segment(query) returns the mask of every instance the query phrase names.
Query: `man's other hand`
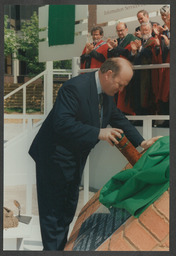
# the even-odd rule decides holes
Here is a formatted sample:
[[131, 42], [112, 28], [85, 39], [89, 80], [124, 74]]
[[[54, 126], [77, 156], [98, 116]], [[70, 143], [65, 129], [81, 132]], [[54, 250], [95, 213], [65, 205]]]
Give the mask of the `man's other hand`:
[[103, 128], [99, 130], [101, 131], [100, 132], [98, 138], [99, 140], [103, 140], [107, 141], [112, 147], [115, 144], [119, 144], [118, 140], [116, 139], [118, 136], [119, 140], [122, 136], [121, 135], [123, 132], [123, 130], [115, 128]]
[[149, 148], [150, 146], [160, 138], [163, 136], [158, 136], [151, 138], [152, 139], [142, 141], [141, 145], [140, 146], [145, 149]]

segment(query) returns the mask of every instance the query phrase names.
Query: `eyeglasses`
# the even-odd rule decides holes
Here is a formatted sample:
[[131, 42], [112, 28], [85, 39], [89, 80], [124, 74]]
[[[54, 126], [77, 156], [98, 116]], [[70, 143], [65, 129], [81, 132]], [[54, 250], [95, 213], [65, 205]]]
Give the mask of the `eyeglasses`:
[[119, 33], [120, 32], [122, 32], [126, 29], [123, 29], [119, 30], [115, 30]]

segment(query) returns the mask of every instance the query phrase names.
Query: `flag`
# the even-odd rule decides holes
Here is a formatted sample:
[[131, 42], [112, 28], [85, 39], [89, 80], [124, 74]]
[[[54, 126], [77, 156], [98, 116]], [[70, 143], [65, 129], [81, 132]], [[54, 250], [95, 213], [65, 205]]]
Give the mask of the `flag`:
[[48, 32], [49, 46], [60, 45], [68, 44], [72, 44], [74, 43], [75, 23], [75, 5], [50, 5], [49, 8], [49, 13], [48, 28]]

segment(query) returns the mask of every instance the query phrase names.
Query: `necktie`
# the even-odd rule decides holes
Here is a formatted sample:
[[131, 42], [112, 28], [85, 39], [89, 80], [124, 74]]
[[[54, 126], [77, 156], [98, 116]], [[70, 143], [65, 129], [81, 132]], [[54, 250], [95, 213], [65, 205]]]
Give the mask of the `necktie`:
[[100, 93], [99, 96], [99, 112], [100, 124], [100, 128], [102, 126], [103, 112], [103, 93]]

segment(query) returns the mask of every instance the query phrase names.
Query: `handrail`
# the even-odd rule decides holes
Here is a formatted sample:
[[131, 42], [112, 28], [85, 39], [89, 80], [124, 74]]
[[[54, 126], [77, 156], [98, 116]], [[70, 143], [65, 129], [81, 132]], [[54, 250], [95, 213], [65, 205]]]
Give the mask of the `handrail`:
[[[137, 70], [148, 69], [155, 69], [166, 68], [170, 68], [170, 63], [163, 63], [161, 64], [155, 64], [139, 65], [133, 65], [133, 70]], [[79, 69], [78, 72], [80, 73], [84, 72], [88, 73], [94, 71], [99, 70], [99, 68], [89, 68], [87, 69]]]
[[46, 70], [42, 72], [33, 78], [22, 85], [5, 96], [4, 95], [4, 100], [6, 100], [6, 99], [14, 94], [24, 88], [28, 85], [35, 81], [39, 78], [45, 74], [46, 74]]
[[153, 120], [169, 120], [169, 115], [126, 115], [127, 118], [131, 120], [145, 120], [147, 118]]
[[[36, 76], [8, 94], [4, 97], [4, 100], [13, 95], [22, 89], [23, 89], [23, 113], [16, 115], [18, 114], [5, 114], [4, 117], [6, 119], [23, 119], [23, 126], [25, 129], [25, 120], [31, 119], [41, 119], [45, 117], [45, 112], [44, 110], [44, 114], [38, 115], [27, 114], [26, 111], [26, 87], [30, 84], [35, 81], [39, 78], [44, 75], [44, 81], [46, 76], [48, 71], [47, 72], [47, 69], [45, 70]], [[161, 63], [163, 64], [159, 64], [139, 65], [133, 65], [133, 69], [135, 70], [146, 69], [150, 69], [169, 68], [171, 64], [167, 63]], [[64, 75], [68, 75], [69, 80], [70, 79], [72, 74], [71, 69], [53, 69], [53, 75], [61, 73], [59, 74]], [[99, 69], [100, 68], [88, 69], [82, 69], [78, 68], [78, 74], [82, 72], [91, 72]], [[139, 117], [130, 116], [130, 119], [136, 120], [140, 120]], [[154, 118], [157, 119], [159, 118]]]
[[[30, 119], [41, 119], [45, 117], [45, 112], [44, 110], [44, 114], [38, 115], [27, 114], [26, 111], [26, 87], [30, 84], [37, 80], [39, 78], [43, 76], [44, 76], [44, 80], [46, 80], [46, 76], [48, 72], [47, 69], [45, 70], [39, 74], [22, 85], [6, 95], [5, 97], [4, 95], [4, 100], [5, 100], [21, 90], [23, 90], [23, 112], [19, 114], [4, 114], [4, 119], [22, 119], [23, 121], [23, 129], [24, 131], [26, 120], [30, 121], [28, 120]], [[63, 75], [67, 75], [69, 80], [71, 77], [72, 73], [70, 69], [53, 69], [53, 75], [58, 74]], [[45, 87], [44, 90], [45, 92]]]
[[[4, 119], [23, 119], [24, 117], [24, 114], [4, 114]], [[40, 119], [46, 116], [43, 114], [36, 115], [30, 114], [25, 114], [25, 116], [29, 117], [29, 119]]]
[[[72, 72], [72, 70], [70, 69], [53, 69], [53, 72], [69, 72], [67, 73]], [[65, 74], [66, 73], [64, 73], [64, 74]]]
[[[22, 85], [11, 92], [5, 96], [4, 95], [4, 100], [6, 100], [6, 99], [14, 94], [27, 86], [38, 79], [39, 78], [44, 75], [47, 74], [47, 70], [45, 70], [39, 74]], [[53, 74], [60, 72], [66, 72], [62, 74], [67, 75], [71, 74], [71, 69], [53, 69]]]
[[148, 69], [155, 69], [166, 68], [170, 68], [170, 63], [163, 63], [161, 64], [154, 64], [140, 65], [133, 65], [133, 69], [135, 70]]
[[[4, 95], [4, 100], [6, 100], [6, 99], [14, 94], [27, 86], [38, 79], [39, 78], [47, 73], [47, 70], [45, 70], [39, 74], [19, 87], [14, 90], [5, 96]], [[164, 68], [168, 68], [170, 67], [170, 63], [165, 63], [161, 64], [157, 64], [139, 65], [133, 65], [133, 69], [135, 70], [146, 69], [153, 69]], [[70, 75], [71, 69], [53, 69], [53, 74], [57, 73], [62, 71], [63, 72], [67, 72], [62, 74]], [[90, 72], [98, 70], [100, 68], [96, 68], [90, 69], [91, 68], [87, 69], [81, 69], [80, 68], [79, 73], [84, 72]]]

